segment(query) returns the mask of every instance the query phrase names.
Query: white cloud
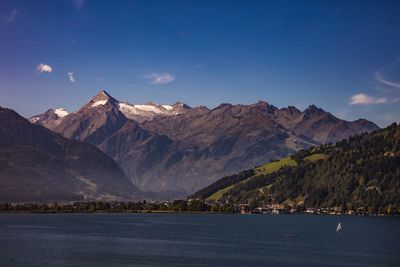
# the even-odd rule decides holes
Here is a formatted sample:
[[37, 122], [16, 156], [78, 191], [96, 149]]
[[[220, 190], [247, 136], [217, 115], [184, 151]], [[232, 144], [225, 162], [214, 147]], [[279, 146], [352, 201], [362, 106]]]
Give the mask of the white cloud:
[[7, 19], [5, 19], [7, 23], [12, 23], [15, 19], [18, 14], [18, 10], [17, 9], [13, 9], [10, 14], [5, 18]]
[[158, 74], [160, 73], [153, 73], [144, 77], [150, 79], [150, 84], [153, 84], [158, 85], [170, 83], [174, 81], [175, 79], [176, 78], [172, 75], [167, 73]]
[[382, 104], [387, 102], [387, 99], [382, 97], [379, 98], [371, 96], [366, 95], [366, 94], [361, 93], [359, 94], [358, 94], [351, 96], [349, 105], [365, 105], [378, 104]]
[[74, 73], [73, 72], [69, 72], [68, 75], [69, 81], [73, 83], [76, 81], [74, 75]]
[[36, 69], [36, 71], [37, 71], [41, 73], [46, 72], [51, 73], [53, 72], [53, 68], [49, 65], [41, 63], [41, 64], [38, 65]]
[[390, 81], [384, 78], [382, 74], [378, 71], [376, 71], [375, 74], [375, 79], [381, 83], [388, 86], [395, 87], [399, 89], [400, 89], [400, 82]]

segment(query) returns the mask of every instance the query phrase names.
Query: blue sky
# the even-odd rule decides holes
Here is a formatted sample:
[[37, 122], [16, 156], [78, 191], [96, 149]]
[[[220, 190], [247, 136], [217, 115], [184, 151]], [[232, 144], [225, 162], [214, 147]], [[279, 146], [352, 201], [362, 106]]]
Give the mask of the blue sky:
[[203, 105], [214, 107], [223, 102], [250, 104], [262, 99], [278, 107], [293, 105], [303, 109], [312, 103], [344, 119], [366, 118], [384, 126], [400, 119], [400, 1], [102, 1], [86, 0], [12, 1], [2, 0], [0, 6], [0, 105], [14, 109], [24, 116], [30, 116], [54, 107], [63, 107], [70, 111], [75, 110], [101, 89], [105, 89], [116, 98], [134, 103], [153, 101], [161, 104], [182, 101], [192, 106]]

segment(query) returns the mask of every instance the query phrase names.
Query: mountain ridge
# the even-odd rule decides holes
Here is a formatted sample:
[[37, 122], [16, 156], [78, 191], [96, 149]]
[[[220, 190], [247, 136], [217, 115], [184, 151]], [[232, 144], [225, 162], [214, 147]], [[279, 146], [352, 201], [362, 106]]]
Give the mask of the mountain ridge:
[[331, 114], [313, 105], [302, 112], [293, 106], [280, 109], [264, 101], [248, 105], [223, 103], [212, 109], [203, 106], [191, 107], [179, 102], [174, 109], [173, 105], [159, 105], [152, 103], [141, 105], [118, 101], [105, 91], [101, 91], [79, 109], [61, 118], [57, 118], [54, 122], [35, 120], [30, 119], [32, 123], [40, 124], [68, 138], [76, 139], [94, 144], [117, 162], [134, 183], [143, 191], [173, 191], [182, 196], [195, 191], [214, 181], [225, 174], [261, 164], [267, 160], [283, 157], [302, 149], [322, 143], [333, 142], [363, 131], [369, 131], [379, 128], [371, 122], [349, 122], [338, 119]]

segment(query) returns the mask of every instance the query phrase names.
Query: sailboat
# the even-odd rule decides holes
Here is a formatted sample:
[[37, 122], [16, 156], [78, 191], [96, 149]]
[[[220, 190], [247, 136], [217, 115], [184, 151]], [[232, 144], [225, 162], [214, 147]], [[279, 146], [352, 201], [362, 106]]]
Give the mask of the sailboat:
[[339, 222], [336, 229], [336, 232], [340, 232], [342, 229], [342, 227], [341, 222]]

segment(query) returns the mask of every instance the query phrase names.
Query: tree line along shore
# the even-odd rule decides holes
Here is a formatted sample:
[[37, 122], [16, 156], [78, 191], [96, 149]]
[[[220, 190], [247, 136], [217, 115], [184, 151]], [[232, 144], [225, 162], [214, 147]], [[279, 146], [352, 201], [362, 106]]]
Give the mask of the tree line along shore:
[[281, 204], [270, 204], [262, 206], [258, 206], [254, 203], [238, 204], [203, 201], [203, 200], [190, 199], [188, 200], [181, 200], [158, 202], [149, 202], [145, 201], [133, 202], [108, 202], [100, 201], [84, 202], [62, 203], [0, 203], [0, 213], [230, 213], [253, 214], [311, 214], [334, 215], [400, 215], [400, 211], [395, 209], [388, 209], [375, 211], [370, 208], [363, 208], [356, 210], [350, 210], [345, 207], [318, 207], [292, 206]]

